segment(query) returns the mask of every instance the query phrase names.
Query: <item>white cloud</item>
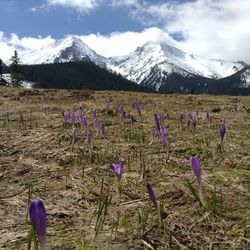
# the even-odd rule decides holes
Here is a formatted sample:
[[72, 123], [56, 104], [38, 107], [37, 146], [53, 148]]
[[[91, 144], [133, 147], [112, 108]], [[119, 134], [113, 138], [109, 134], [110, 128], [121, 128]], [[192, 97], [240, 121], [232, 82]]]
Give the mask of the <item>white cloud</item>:
[[246, 52], [250, 51], [250, 29], [249, 25], [250, 21], [250, 0], [197, 0], [196, 1], [181, 3], [176, 1], [172, 2], [157, 4], [147, 4], [147, 6], [141, 6], [135, 10], [131, 10], [134, 18], [138, 18], [142, 22], [147, 25], [160, 25], [168, 34], [177, 33], [182, 34], [184, 40], [178, 42], [178, 46], [182, 49], [188, 52], [197, 54], [204, 57], [211, 58], [220, 58], [228, 60], [243, 60], [249, 63], [250, 61], [250, 55]]
[[51, 6], [57, 6], [68, 7], [76, 9], [79, 12], [88, 12], [93, 9], [97, 6], [98, 6], [98, 0], [47, 0], [48, 5]]
[[10, 57], [14, 54], [14, 50], [22, 51], [35, 50], [47, 45], [53, 42], [54, 40], [51, 36], [34, 38], [35, 37], [26, 37], [20, 38], [14, 33], [11, 34], [10, 37], [5, 36], [3, 32], [0, 31], [0, 57], [5, 62], [10, 59]]
[[114, 32], [106, 36], [99, 34], [91, 34], [84, 36], [80, 37], [88, 46], [98, 53], [102, 55], [107, 57], [114, 56], [118, 56], [125, 55], [133, 51], [138, 47], [151, 40], [155, 40], [164, 39], [173, 45], [173, 39], [166, 34], [161, 31], [161, 29], [155, 27], [151, 27], [146, 29], [141, 32], [135, 32], [131, 31], [123, 32]]
[[114, 7], [124, 7], [122, 6], [129, 7], [140, 7], [142, 3], [141, 2], [140, 0], [112, 0], [111, 2], [111, 6]]

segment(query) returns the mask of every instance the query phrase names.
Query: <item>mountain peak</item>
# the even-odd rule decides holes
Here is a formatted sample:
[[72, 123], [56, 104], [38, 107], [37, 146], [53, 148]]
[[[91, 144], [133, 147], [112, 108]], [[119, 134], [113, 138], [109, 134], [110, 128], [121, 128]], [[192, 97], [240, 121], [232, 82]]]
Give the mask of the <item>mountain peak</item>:
[[62, 44], [70, 46], [83, 46], [83, 45], [87, 47], [88, 47], [81, 39], [75, 36], [67, 36], [66, 38], [59, 40], [55, 43], [59, 44], [62, 43]]
[[25, 64], [40, 64], [49, 63], [64, 62], [79, 61], [86, 60], [91, 61], [97, 65], [102, 66], [100, 67], [105, 67], [105, 63], [103, 57], [97, 54], [91, 49], [79, 38], [75, 36], [69, 36], [62, 39], [56, 41], [36, 51], [20, 53], [21, 60]]

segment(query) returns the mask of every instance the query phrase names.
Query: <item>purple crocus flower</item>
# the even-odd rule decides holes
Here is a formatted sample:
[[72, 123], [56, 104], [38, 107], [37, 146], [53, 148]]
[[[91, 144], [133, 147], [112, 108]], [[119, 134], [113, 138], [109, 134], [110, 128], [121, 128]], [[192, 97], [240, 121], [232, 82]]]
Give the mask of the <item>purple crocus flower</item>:
[[83, 114], [82, 116], [81, 114], [77, 117], [79, 122], [82, 127], [84, 123], [83, 116]]
[[125, 110], [123, 110], [120, 114], [120, 119], [122, 123], [124, 123], [126, 114]]
[[119, 108], [119, 114], [121, 114], [124, 110], [124, 108], [122, 104]]
[[124, 170], [124, 166], [123, 163], [113, 163], [112, 165], [112, 169], [113, 173], [117, 176], [118, 180], [120, 180], [122, 176]]
[[181, 125], [183, 121], [183, 114], [181, 112], [178, 117], [178, 119], [180, 123]]
[[140, 104], [137, 102], [136, 101], [135, 106], [136, 110], [140, 117], [142, 116]]
[[180, 125], [180, 131], [182, 129], [183, 115], [181, 112], [178, 116], [178, 118]]
[[103, 139], [106, 139], [107, 133], [106, 132], [106, 128], [104, 124], [102, 122], [101, 125], [101, 134]]
[[96, 108], [93, 112], [93, 116], [94, 120], [97, 119], [97, 113]]
[[193, 118], [192, 112], [189, 111], [188, 114], [189, 119], [192, 120]]
[[196, 109], [196, 116], [198, 120], [199, 115], [199, 111], [200, 110]]
[[84, 109], [84, 105], [85, 104], [81, 103], [78, 110], [79, 110], [81, 114], [82, 114], [82, 113]]
[[219, 129], [221, 140], [222, 143], [226, 132], [226, 128], [225, 125], [221, 125], [220, 129]]
[[157, 130], [160, 131], [160, 125], [158, 115], [155, 111], [154, 116], [155, 125]]
[[194, 119], [193, 118], [192, 123], [194, 130], [195, 130], [197, 123], [196, 119]]
[[84, 115], [83, 119], [83, 123], [86, 129], [88, 129], [89, 125], [86, 117]]
[[76, 137], [76, 128], [73, 124], [72, 131], [72, 143], [74, 144]]
[[75, 114], [74, 112], [70, 112], [69, 115], [72, 123], [75, 124], [75, 117], [76, 119]]
[[208, 121], [209, 123], [210, 121], [210, 114], [207, 110], [206, 114], [206, 118]]
[[162, 127], [160, 131], [162, 141], [163, 145], [165, 151], [167, 151], [168, 141], [167, 135], [167, 131], [166, 127]]
[[29, 210], [29, 217], [35, 229], [35, 233], [40, 243], [41, 248], [44, 248], [45, 244], [46, 237], [47, 219], [46, 211], [43, 202], [39, 199], [35, 199], [30, 203]]
[[101, 121], [97, 118], [95, 119], [94, 120], [94, 126], [97, 131], [100, 126]]
[[105, 108], [105, 114], [108, 115], [110, 108], [110, 104], [111, 103], [107, 102]]
[[198, 184], [199, 186], [201, 183], [201, 170], [200, 163], [197, 157], [196, 156], [192, 156], [191, 158], [190, 156], [190, 165], [195, 175], [196, 181]]
[[133, 126], [135, 122], [135, 119], [133, 115], [131, 115], [130, 119], [130, 123], [132, 127]]
[[149, 197], [153, 204], [156, 209], [158, 210], [158, 207], [155, 195], [153, 190], [150, 184], [147, 182], [146, 185], [147, 191], [149, 195]]
[[155, 127], [153, 128], [152, 129], [152, 134], [153, 138], [155, 138], [157, 134], [157, 131]]
[[189, 118], [187, 124], [188, 129], [189, 129], [191, 122], [191, 120]]

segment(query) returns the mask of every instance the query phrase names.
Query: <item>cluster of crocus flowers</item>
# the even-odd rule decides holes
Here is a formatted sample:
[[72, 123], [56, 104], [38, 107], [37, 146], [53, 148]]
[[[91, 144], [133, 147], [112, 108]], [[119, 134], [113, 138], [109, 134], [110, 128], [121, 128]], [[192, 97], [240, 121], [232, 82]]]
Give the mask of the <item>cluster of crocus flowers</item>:
[[31, 201], [29, 208], [29, 217], [32, 224], [32, 226], [35, 232], [33, 236], [34, 237], [34, 241], [37, 242], [37, 238], [38, 239], [41, 249], [45, 249], [46, 236], [47, 222], [47, 217], [45, 207], [43, 203], [40, 199], [35, 199]]

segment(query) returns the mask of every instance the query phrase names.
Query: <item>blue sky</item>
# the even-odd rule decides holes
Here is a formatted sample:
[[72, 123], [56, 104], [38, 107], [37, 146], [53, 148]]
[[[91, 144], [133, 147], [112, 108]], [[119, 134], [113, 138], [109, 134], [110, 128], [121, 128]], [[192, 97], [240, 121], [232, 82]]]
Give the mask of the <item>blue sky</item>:
[[250, 0], [167, 0], [60, 0], [0, 0], [0, 57], [4, 58], [8, 56], [14, 48], [20, 48], [24, 50], [32, 50], [51, 43], [56, 39], [60, 39], [70, 35], [77, 35], [90, 47], [104, 56], [119, 55], [127, 54], [149, 40], [162, 40], [191, 53], [210, 58], [222, 58], [228, 60], [241, 60], [250, 61], [246, 53], [250, 48], [249, 42], [250, 36]]

